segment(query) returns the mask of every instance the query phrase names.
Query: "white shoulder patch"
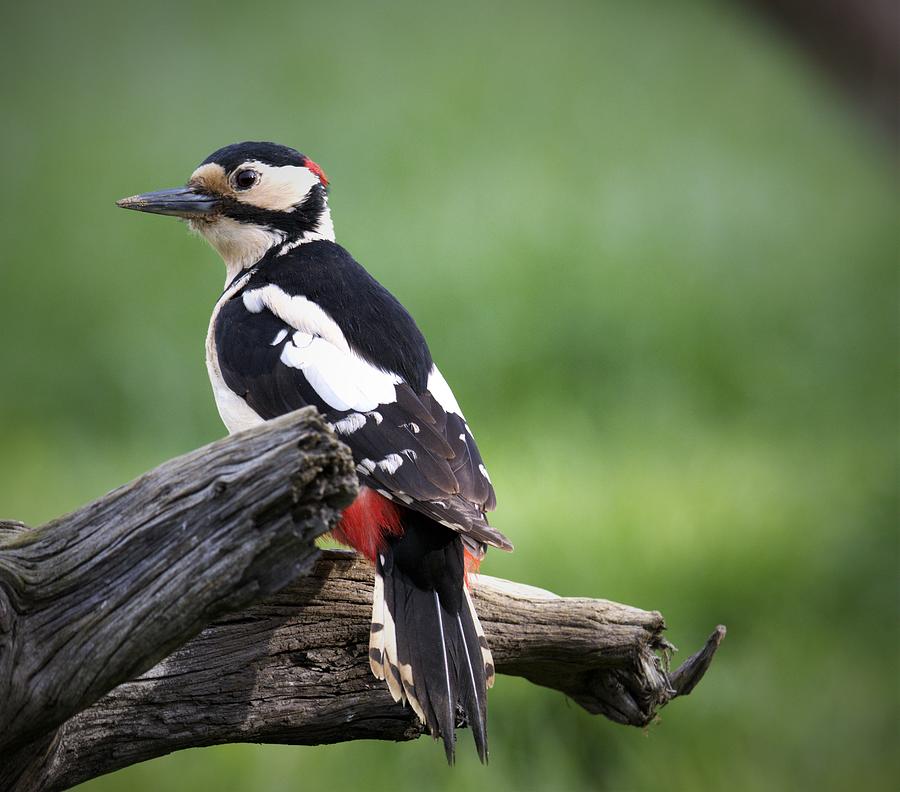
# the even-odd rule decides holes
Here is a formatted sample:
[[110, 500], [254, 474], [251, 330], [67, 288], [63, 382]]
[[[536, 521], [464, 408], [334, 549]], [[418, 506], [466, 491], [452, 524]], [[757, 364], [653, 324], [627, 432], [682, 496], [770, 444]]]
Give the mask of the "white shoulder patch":
[[292, 296], [276, 285], [270, 284], [263, 287], [245, 291], [242, 297], [245, 308], [252, 313], [259, 313], [266, 309], [296, 330], [290, 341], [284, 345], [280, 359], [286, 365], [302, 371], [312, 387], [329, 406], [344, 411], [368, 412], [382, 404], [395, 402], [396, 398], [395, 385], [402, 380], [399, 376], [373, 366], [353, 351], [339, 326], [319, 305], [303, 296]]
[[324, 338], [296, 333], [291, 343], [285, 344], [280, 359], [287, 366], [301, 370], [309, 383], [328, 406], [343, 411], [367, 412], [373, 410], [380, 405], [394, 402], [396, 398], [396, 384], [400, 381], [399, 377], [376, 368], [349, 350], [340, 349]]
[[242, 297], [245, 308], [252, 313], [260, 313], [264, 308], [295, 329], [324, 338], [337, 347], [349, 351], [350, 347], [340, 328], [327, 312], [314, 302], [302, 296], [292, 296], [274, 284], [269, 284], [263, 287], [245, 291]]
[[463, 414], [453, 393], [443, 376], [438, 369], [436, 365], [433, 365], [427, 381], [427, 388], [438, 403], [446, 412], [452, 412], [462, 416]]

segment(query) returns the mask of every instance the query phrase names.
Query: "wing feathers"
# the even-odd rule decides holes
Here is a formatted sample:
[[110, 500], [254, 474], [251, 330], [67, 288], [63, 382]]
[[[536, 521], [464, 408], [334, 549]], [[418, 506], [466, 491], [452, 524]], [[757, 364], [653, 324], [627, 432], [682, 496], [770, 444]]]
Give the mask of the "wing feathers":
[[371, 349], [363, 357], [326, 310], [304, 295], [294, 295], [270, 283], [240, 292], [222, 306], [216, 321], [215, 334], [219, 360], [226, 385], [265, 420], [309, 404], [316, 405], [353, 452], [362, 482], [455, 530], [472, 535], [477, 541], [509, 549], [509, 541], [489, 526], [484, 514], [495, 507], [494, 491], [475, 442], [449, 386], [436, 367], [431, 368], [425, 389], [416, 390], [404, 378], [373, 363]]

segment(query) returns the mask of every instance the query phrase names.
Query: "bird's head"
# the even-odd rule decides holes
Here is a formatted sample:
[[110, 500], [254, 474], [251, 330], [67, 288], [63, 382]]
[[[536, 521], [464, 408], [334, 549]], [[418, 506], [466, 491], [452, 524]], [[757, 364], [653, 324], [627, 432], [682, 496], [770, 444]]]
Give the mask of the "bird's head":
[[327, 177], [316, 163], [294, 149], [268, 142], [245, 142], [220, 148], [204, 160], [191, 175], [186, 186], [136, 195], [116, 202], [120, 207], [152, 213], [176, 216], [187, 220], [191, 228], [205, 237], [225, 260], [230, 278], [254, 264], [273, 247], [317, 239], [334, 239], [334, 232], [327, 201]]

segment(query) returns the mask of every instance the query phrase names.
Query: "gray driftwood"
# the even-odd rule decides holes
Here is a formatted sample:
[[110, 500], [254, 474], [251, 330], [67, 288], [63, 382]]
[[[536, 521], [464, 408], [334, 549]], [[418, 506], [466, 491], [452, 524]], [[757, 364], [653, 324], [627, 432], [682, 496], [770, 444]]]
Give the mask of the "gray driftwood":
[[29, 532], [4, 523], [0, 548], [0, 757], [52, 729], [117, 685], [147, 670], [219, 615], [240, 608], [279, 589], [309, 569], [315, 557], [314, 538], [327, 530], [356, 493], [356, 475], [348, 449], [337, 441], [315, 410], [301, 411], [235, 437], [229, 437], [167, 463], [72, 514]]
[[[405, 740], [419, 736], [422, 729], [408, 708], [399, 707], [368, 671], [367, 647], [372, 591], [371, 568], [348, 552], [324, 551], [317, 558], [312, 539], [330, 526], [356, 489], [350, 457], [313, 412], [300, 412], [173, 461], [78, 512], [32, 532], [15, 523], [0, 523], [0, 746], [0, 789], [63, 789], [102, 774], [183, 748], [244, 741], [318, 745], [362, 738]], [[585, 708], [624, 724], [643, 726], [672, 698], [689, 693], [704, 673], [725, 631], [718, 627], [702, 650], [670, 674], [662, 615], [602, 600], [561, 598], [538, 589], [482, 576], [475, 579], [475, 601], [499, 670], [561, 691]]]

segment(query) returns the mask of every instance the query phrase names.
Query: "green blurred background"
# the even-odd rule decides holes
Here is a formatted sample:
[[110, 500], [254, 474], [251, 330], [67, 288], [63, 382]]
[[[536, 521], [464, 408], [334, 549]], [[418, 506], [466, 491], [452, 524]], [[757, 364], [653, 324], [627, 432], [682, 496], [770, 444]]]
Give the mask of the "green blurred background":
[[683, 659], [721, 621], [730, 632], [706, 680], [644, 732], [592, 718], [558, 694], [503, 676], [491, 695], [491, 765], [480, 767], [466, 734], [455, 769], [429, 739], [410, 744], [362, 743], [317, 748], [234, 746], [182, 752], [83, 785], [82, 790], [493, 789], [733, 790], [889, 788], [897, 776], [897, 169], [888, 147], [799, 50], [739, 6], [724, 2], [366, 4], [117, 2], [6, 4], [0, 38], [3, 163], [0, 310], [0, 515], [36, 523], [74, 508], [164, 460], [222, 435], [203, 365], [203, 338], [224, 271], [214, 252], [174, 221], [119, 211], [115, 198], [179, 184], [212, 149], [242, 139], [270, 139], [297, 147], [321, 163], [330, 177], [337, 237], [415, 314], [474, 428], [500, 497], [494, 522], [516, 542], [514, 555], [490, 554], [483, 570], [568, 594], [611, 598], [664, 612]]

